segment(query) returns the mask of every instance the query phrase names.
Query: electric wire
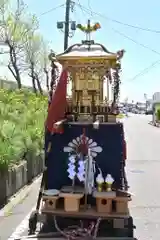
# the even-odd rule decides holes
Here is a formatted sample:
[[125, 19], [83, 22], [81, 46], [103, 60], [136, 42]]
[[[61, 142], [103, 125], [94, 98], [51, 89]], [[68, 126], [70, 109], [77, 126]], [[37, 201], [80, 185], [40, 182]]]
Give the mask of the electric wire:
[[[121, 32], [113, 28], [111, 28], [114, 32], [129, 40], [138, 45], [153, 52], [154, 53], [158, 54], [159, 56], [160, 54], [160, 52], [157, 51], [153, 49], [146, 45], [144, 45], [144, 44], [137, 41], [128, 36]], [[98, 14], [100, 13], [96, 13], [94, 12], [92, 10], [92, 13], [94, 13], [94, 15], [101, 16], [103, 16], [104, 20], [105, 19], [107, 18], [105, 16], [100, 14], [100, 15]], [[89, 13], [89, 11], [91, 15], [91, 9], [90, 11], [89, 9], [85, 10], [87, 9], [81, 5], [81, 9], [82, 7], [84, 11], [88, 11], [86, 12]]]
[[[121, 32], [113, 28], [111, 29], [116, 33], [117, 33], [125, 38], [142, 47], [148, 50], [152, 51], [152, 52], [157, 54], [160, 55], [160, 52], [157, 51], [151, 48], [146, 45], [144, 45], [144, 44], [137, 41], [133, 39]], [[150, 66], [144, 69], [137, 74], [132, 78], [128, 80], [127, 79], [127, 83], [129, 80], [129, 82], [134, 80], [137, 79], [137, 78], [142, 76], [149, 72], [149, 71], [159, 63], [160, 63], [160, 60], [153, 62]], [[100, 15], [101, 17], [103, 16], [103, 18], [108, 19], [106, 16], [102, 15], [86, 8], [81, 5], [81, 10], [83, 7], [83, 10], [87, 11], [87, 13], [91, 12], [90, 13], [93, 17], [93, 13], [95, 15]]]
[[[108, 17], [102, 14], [96, 12], [92, 10], [90, 2], [90, 0], [88, 0], [88, 7], [90, 8], [87, 8], [81, 4], [80, 5], [80, 1], [78, 0], [78, 3], [75, 3], [81, 10], [85, 16], [85, 12], [86, 13], [93, 17], [93, 15], [95, 15], [104, 18], [105, 20], [109, 20], [113, 22], [119, 23], [119, 24], [123, 25], [137, 29], [150, 32], [156, 33], [160, 33], [160, 31], [156, 30], [149, 29], [136, 26], [124, 23], [114, 19]], [[160, 55], [160, 53], [157, 51], [137, 41], [133, 39], [121, 32], [113, 28], [111, 29], [116, 33], [129, 40], [136, 44], [137, 44], [143, 47], [144, 48], [149, 50], [156, 54]], [[158, 64], [160, 63], [160, 60], [153, 62], [150, 66], [144, 69], [137, 74], [132, 78], [127, 81], [132, 81], [144, 75], [150, 71], [150, 70]], [[65, 6], [65, 4], [61, 4], [47, 11], [42, 13], [41, 16], [49, 13], [55, 10], [64, 6]]]
[[90, 7], [88, 8], [84, 6], [79, 3], [77, 4], [82, 6], [80, 7], [84, 9], [87, 11], [91, 11], [92, 15], [93, 15], [93, 14], [98, 16], [102, 18], [105, 18], [106, 20], [114, 22], [119, 24], [125, 26], [132, 28], [133, 28], [143, 31], [154, 33], [160, 34], [160, 30], [158, 30], [147, 28], [142, 27], [133, 25], [131, 24], [125, 23], [115, 19], [109, 17], [97, 12], [93, 11], [90, 5], [90, 1], [87, 2], [89, 2], [88, 6]]
[[112, 29], [113, 31], [118, 34], [127, 39], [140, 46], [156, 54], [160, 55], [160, 52], [157, 51], [144, 44], [139, 42], [135, 40], [123, 33], [113, 28]]
[[85, 12], [81, 6], [80, 1], [81, 0], [76, 0], [78, 1], [79, 8], [80, 7], [82, 12], [85, 17], [86, 17], [86, 10]]
[[88, 6], [92, 13], [91, 1], [89, 0], [88, 0]]
[[152, 68], [156, 67], [156, 65], [160, 64], [160, 60], [158, 60], [154, 62], [150, 65], [141, 71], [140, 72], [130, 79], [129, 78], [127, 82], [130, 82], [136, 80], [138, 78], [143, 76], [149, 72]]
[[40, 14], [40, 16], [42, 16], [54, 11], [54, 10], [58, 10], [57, 9], [65, 6], [65, 4], [62, 4], [57, 6], [53, 8], [52, 8], [47, 11]]

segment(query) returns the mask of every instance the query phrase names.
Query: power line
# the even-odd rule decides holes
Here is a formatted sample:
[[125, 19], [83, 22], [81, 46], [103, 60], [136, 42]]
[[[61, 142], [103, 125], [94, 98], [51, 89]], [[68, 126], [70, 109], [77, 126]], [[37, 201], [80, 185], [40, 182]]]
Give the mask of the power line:
[[92, 11], [91, 2], [92, 1], [88, 0], [88, 6], [91, 11]]
[[143, 76], [147, 73], [154, 67], [158, 64], [160, 64], [160, 60], [158, 60], [152, 63], [152, 64], [141, 71], [132, 78], [127, 81], [133, 81], [139, 77]]
[[146, 45], [144, 45], [144, 44], [137, 41], [128, 36], [121, 32], [113, 28], [112, 29], [112, 30], [125, 38], [140, 46], [141, 46], [146, 49], [152, 51], [152, 52], [157, 54], [160, 55], [160, 52], [157, 51], [153, 49]]
[[[123, 25], [137, 29], [154, 33], [160, 33], [160, 31], [158, 30], [154, 30], [146, 28], [144, 28], [132, 25], [125, 23], [119, 21], [108, 17], [99, 13], [93, 11], [90, 4], [90, 0], [88, 0], [88, 6], [90, 9], [87, 8], [80, 4], [80, 1], [78, 0], [78, 3], [75, 5], [78, 5], [84, 14], [84, 11], [92, 16], [93, 16], [93, 14], [103, 18], [107, 20], [109, 20], [113, 22], [119, 23], [119, 24]], [[143, 47], [144, 48], [149, 50], [156, 54], [160, 55], [160, 53], [157, 51], [133, 39], [121, 32], [113, 28], [112, 29], [112, 30], [125, 38]], [[144, 75], [154, 67], [158, 64], [160, 63], [160, 60], [154, 62], [148, 67], [144, 69], [133, 77], [127, 81], [132, 81]], [[47, 11], [42, 13], [41, 15], [44, 15], [49, 13], [57, 9], [65, 6], [65, 4], [61, 4]]]
[[55, 10], [64, 6], [66, 5], [64, 4], [62, 4], [57, 6], [53, 8], [52, 8], [49, 10], [40, 14], [40, 16], [47, 14], [54, 11]]
[[154, 33], [160, 34], [160, 30], [156, 30], [148, 28], [144, 28], [139, 26], [136, 26], [131, 24], [125, 23], [115, 19], [105, 16], [103, 14], [95, 12], [91, 9], [90, 5], [90, 1], [88, 1], [88, 4], [89, 8], [85, 8], [87, 7], [83, 6], [79, 3], [77, 4], [82, 6], [81, 7], [87, 11], [91, 11], [92, 14], [98, 15], [98, 16], [106, 19], [107, 20], [120, 24], [124, 26], [125, 26], [137, 29], [143, 31]]
[[86, 10], [85, 12], [81, 6], [80, 1], [81, 0], [78, 0], [78, 4], [81, 9], [82, 12], [85, 17], [86, 17]]
[[[156, 54], [160, 55], [160, 52], [156, 51], [157, 50], [152, 49], [149, 47], [129, 37], [123, 33], [117, 30], [112, 28], [112, 30], [125, 38], [143, 47], [144, 48], [149, 50]], [[133, 81], [139, 77], [140, 77], [146, 74], [147, 73], [154, 67], [158, 64], [160, 63], [160, 60], [158, 60], [154, 62], [149, 66], [141, 71], [132, 78], [127, 81]], [[93, 9], [89, 8], [91, 9], [88, 9], [81, 5], [81, 8], [79, 5], [79, 7], [88, 13], [90, 13], [91, 16], [93, 16], [93, 14], [104, 18], [104, 19], [108, 20], [109, 19], [105, 16], [101, 14], [97, 13], [91, 10]], [[138, 27], [130, 25], [135, 28], [138, 28]], [[142, 29], [140, 28], [142, 30], [150, 30], [148, 29]], [[152, 31], [151, 29], [150, 33]], [[157, 33], [158, 33], [158, 31], [156, 31]], [[115, 21], [117, 21], [116, 19]], [[159, 30], [159, 34], [160, 32]]]
[[[144, 44], [137, 41], [128, 36], [121, 32], [113, 28], [111, 28], [114, 32], [120, 35], [136, 44], [146, 49], [150, 50], [150, 51], [159, 55], [160, 55], [160, 52], [157, 51], [153, 49], [146, 45], [144, 45]], [[100, 14], [88, 9], [81, 5], [80, 7], [78, 3], [78, 5], [79, 7], [88, 13], [89, 13], [92, 15], [90, 16], [94, 16], [92, 14], [99, 16], [102, 17], [107, 20], [108, 18], [105, 16], [101, 14]]]

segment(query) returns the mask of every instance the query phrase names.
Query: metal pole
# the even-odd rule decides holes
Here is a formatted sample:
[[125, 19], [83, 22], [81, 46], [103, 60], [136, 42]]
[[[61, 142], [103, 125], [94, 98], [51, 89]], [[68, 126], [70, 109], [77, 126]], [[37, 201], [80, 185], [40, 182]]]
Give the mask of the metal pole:
[[65, 20], [65, 25], [64, 40], [64, 51], [68, 48], [68, 44], [69, 30], [69, 24], [70, 10], [71, 0], [66, 0], [66, 5]]

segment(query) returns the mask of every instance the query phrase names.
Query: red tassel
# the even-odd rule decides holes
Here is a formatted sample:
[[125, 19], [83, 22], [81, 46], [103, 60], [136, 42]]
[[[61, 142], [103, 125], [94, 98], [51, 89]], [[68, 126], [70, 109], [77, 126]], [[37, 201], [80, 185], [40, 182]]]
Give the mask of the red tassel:
[[64, 132], [63, 128], [53, 128], [52, 133], [52, 134], [55, 133], [59, 134], [63, 134]]

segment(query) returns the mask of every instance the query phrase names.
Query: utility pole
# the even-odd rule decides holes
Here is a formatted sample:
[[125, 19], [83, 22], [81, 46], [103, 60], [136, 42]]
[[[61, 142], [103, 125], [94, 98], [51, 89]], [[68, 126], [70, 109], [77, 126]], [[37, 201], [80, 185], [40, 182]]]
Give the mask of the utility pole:
[[64, 52], [68, 47], [68, 41], [69, 37], [73, 37], [74, 33], [76, 29], [76, 22], [74, 21], [70, 21], [70, 11], [72, 11], [73, 13], [74, 5], [75, 3], [71, 0], [66, 0], [66, 4], [65, 17], [65, 21], [58, 21], [57, 24], [57, 29], [58, 29], [64, 32]]
[[70, 18], [70, 14], [71, 0], [66, 0], [66, 6], [65, 19], [65, 23], [64, 38], [64, 49], [65, 51], [68, 47], [68, 42], [69, 32]]

